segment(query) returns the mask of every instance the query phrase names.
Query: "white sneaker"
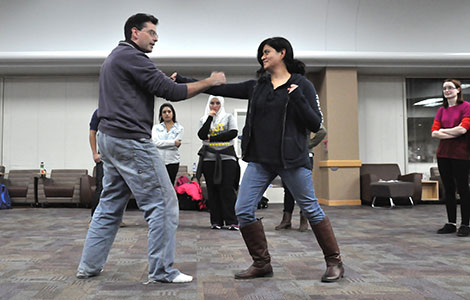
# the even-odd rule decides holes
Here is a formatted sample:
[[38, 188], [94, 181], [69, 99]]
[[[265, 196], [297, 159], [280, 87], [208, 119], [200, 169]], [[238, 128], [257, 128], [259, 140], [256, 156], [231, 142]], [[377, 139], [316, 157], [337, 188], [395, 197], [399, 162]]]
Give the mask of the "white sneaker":
[[193, 277], [192, 276], [181, 273], [176, 277], [175, 277], [171, 283], [187, 283], [192, 281], [193, 279]]

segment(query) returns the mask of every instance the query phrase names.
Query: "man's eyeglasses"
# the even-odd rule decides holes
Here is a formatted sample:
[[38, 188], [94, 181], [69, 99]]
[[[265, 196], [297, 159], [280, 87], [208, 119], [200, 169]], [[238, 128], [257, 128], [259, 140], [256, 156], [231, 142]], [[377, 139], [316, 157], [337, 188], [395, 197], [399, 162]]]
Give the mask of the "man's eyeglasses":
[[449, 87], [445, 87], [444, 86], [443, 91], [449, 90], [451, 90], [458, 89], [456, 87], [448, 86]]
[[210, 102], [210, 105], [220, 105], [220, 102]]
[[154, 37], [152, 38], [158, 37], [157, 31], [156, 33], [154, 30], [143, 31], [142, 29], [142, 31], [147, 33], [148, 34], [152, 37]]

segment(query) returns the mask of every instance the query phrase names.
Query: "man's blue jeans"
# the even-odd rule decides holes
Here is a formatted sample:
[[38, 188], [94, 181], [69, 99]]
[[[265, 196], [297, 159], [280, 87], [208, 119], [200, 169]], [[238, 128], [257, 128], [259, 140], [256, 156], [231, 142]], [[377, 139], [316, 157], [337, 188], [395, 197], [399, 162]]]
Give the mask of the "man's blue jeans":
[[240, 186], [235, 209], [241, 227], [245, 226], [256, 221], [255, 211], [256, 211], [258, 202], [260, 201], [265, 191], [274, 178], [279, 175], [291, 193], [301, 209], [304, 215], [312, 225], [317, 224], [325, 218], [325, 214], [319, 204], [314, 192], [312, 178], [312, 170], [303, 167], [286, 169], [278, 168], [273, 168], [267, 165], [250, 162], [246, 169]]
[[121, 222], [124, 210], [132, 193], [136, 199], [137, 205], [143, 212], [149, 227], [148, 240], [149, 280], [154, 280], [170, 282], [181, 273], [172, 267], [174, 260], [176, 231], [178, 225], [179, 211], [176, 193], [171, 183], [166, 169], [153, 143], [148, 139], [137, 140], [116, 138], [99, 132], [98, 139], [99, 148], [104, 165], [103, 189], [98, 207], [95, 211], [88, 231], [78, 271], [90, 274], [97, 275], [103, 268]]

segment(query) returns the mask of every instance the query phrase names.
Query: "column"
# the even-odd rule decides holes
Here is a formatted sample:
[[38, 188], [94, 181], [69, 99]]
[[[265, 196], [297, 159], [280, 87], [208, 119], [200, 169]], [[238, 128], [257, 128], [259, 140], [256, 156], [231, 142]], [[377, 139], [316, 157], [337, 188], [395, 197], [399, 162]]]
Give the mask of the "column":
[[324, 125], [327, 131], [326, 141], [315, 148], [314, 165], [314, 174], [313, 178], [315, 190], [320, 203], [331, 206], [354, 205], [360, 205], [360, 171], [358, 125], [358, 108], [357, 71], [353, 68], [327, 68], [318, 73], [311, 73], [306, 76], [315, 84], [319, 97], [324, 119]]

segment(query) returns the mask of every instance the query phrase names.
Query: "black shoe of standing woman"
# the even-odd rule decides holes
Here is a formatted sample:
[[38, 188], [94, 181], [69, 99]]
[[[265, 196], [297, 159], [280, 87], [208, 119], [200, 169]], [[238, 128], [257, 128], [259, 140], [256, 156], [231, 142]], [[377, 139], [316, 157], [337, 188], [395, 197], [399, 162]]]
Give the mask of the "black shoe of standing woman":
[[462, 237], [466, 237], [470, 235], [470, 229], [469, 225], [461, 225], [458, 230], [457, 235], [457, 236]]
[[450, 223], [446, 223], [446, 224], [436, 232], [439, 234], [445, 234], [452, 233], [456, 232], [456, 225]]

